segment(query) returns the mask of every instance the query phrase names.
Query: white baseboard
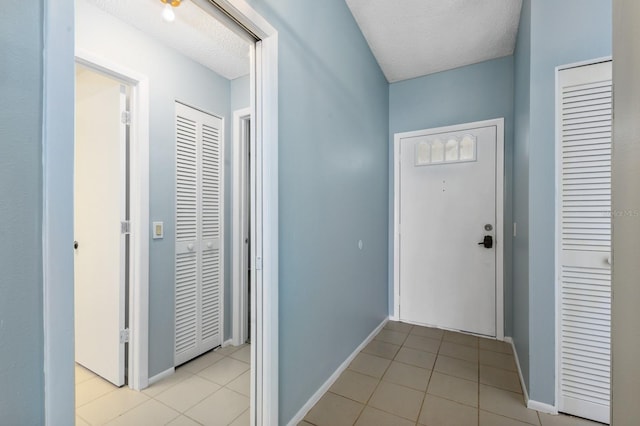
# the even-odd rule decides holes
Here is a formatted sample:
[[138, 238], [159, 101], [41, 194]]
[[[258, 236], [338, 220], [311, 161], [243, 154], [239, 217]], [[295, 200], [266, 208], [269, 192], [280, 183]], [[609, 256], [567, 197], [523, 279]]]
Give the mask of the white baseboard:
[[527, 406], [530, 409], [549, 414], [556, 415], [558, 414], [558, 411], [556, 407], [552, 405], [532, 400], [529, 400]]
[[166, 370], [150, 378], [149, 377], [148, 383], [149, 381], [149, 386], [167, 377], [171, 376], [175, 372], [175, 368], [173, 367], [171, 368]]
[[287, 425], [290, 426], [294, 426], [301, 422], [307, 414], [313, 407], [329, 389], [363, 348], [367, 346], [382, 329], [390, 319], [386, 317], [370, 334], [335, 371], [327, 380], [312, 396], [294, 416]]
[[235, 345], [233, 345], [233, 340], [231, 339], [229, 339], [225, 341], [221, 344], [221, 347], [233, 346], [237, 346]]
[[520, 381], [523, 393], [526, 406], [530, 409], [550, 414], [558, 414], [557, 408], [551, 405], [533, 400], [530, 399], [528, 393], [527, 389], [522, 372], [516, 348], [512, 337], [505, 337], [505, 342], [509, 343], [512, 347]]

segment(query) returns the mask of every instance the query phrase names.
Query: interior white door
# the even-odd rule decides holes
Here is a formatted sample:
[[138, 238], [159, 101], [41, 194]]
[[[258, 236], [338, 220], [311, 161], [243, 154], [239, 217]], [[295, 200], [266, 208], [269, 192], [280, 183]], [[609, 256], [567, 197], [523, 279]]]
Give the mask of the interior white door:
[[440, 134], [429, 130], [400, 139], [400, 193], [399, 197], [400, 281], [400, 320], [489, 336], [496, 336], [496, 245], [502, 242], [496, 240], [496, 194], [497, 126], [465, 129]]
[[124, 329], [125, 277], [125, 238], [121, 231], [121, 222], [125, 216], [126, 127], [121, 121], [121, 113], [126, 109], [126, 87], [117, 81], [87, 69], [78, 67], [76, 82], [76, 116], [74, 198], [74, 231], [77, 247], [75, 251], [75, 361], [118, 386], [124, 385], [124, 344], [120, 342], [120, 332]]
[[610, 345], [611, 323], [611, 153], [612, 123], [612, 76], [611, 61], [568, 69], [558, 72], [558, 104], [557, 108], [559, 131], [558, 145], [559, 181], [559, 237], [560, 249], [558, 266], [560, 315], [559, 320], [559, 411], [603, 422], [609, 423], [611, 354]]
[[175, 300], [175, 365], [179, 365], [221, 344], [222, 340], [223, 294], [223, 187], [222, 119], [180, 103], [176, 103], [176, 249], [175, 270], [176, 277]]

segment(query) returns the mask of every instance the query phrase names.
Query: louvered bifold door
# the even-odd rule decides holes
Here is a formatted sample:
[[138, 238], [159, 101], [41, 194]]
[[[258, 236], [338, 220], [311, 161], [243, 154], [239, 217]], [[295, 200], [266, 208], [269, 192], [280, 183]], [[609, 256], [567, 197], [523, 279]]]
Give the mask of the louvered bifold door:
[[219, 118], [176, 102], [176, 197], [175, 292], [175, 365], [179, 365], [221, 344], [222, 280], [222, 201], [223, 193], [221, 161], [222, 122]]
[[558, 122], [559, 128], [560, 252], [558, 270], [560, 290], [559, 346], [559, 411], [603, 422], [609, 423], [610, 385], [611, 248], [611, 173], [612, 103], [611, 62], [596, 64], [559, 71]]

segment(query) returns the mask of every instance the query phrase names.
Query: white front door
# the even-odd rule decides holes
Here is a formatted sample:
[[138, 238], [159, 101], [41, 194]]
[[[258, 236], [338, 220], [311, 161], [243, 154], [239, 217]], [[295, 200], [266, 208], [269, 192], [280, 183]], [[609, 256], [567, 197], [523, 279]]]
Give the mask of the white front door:
[[125, 277], [125, 237], [121, 232], [121, 222], [125, 216], [126, 127], [121, 121], [121, 113], [126, 108], [126, 87], [119, 82], [87, 69], [78, 67], [76, 82], [76, 119], [74, 197], [75, 273], [75, 354], [77, 362], [118, 386], [124, 385], [124, 344], [120, 342], [120, 332], [124, 329]]
[[498, 134], [502, 132], [502, 120], [476, 127], [462, 126], [444, 129], [434, 129], [397, 135], [399, 179], [399, 221], [397, 225], [399, 245], [399, 291], [400, 295], [399, 320], [495, 337], [502, 321], [497, 318], [497, 298], [502, 298], [501, 289], [497, 289], [497, 247], [501, 247], [500, 232], [501, 220], [498, 216], [497, 171], [502, 169], [502, 145], [498, 146]]

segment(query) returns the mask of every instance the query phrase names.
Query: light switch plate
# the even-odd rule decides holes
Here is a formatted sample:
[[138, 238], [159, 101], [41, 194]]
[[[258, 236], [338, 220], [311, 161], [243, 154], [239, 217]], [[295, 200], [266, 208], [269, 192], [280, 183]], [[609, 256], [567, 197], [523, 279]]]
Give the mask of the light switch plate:
[[153, 239], [162, 239], [163, 237], [163, 222], [153, 222], [153, 227], [152, 231]]

